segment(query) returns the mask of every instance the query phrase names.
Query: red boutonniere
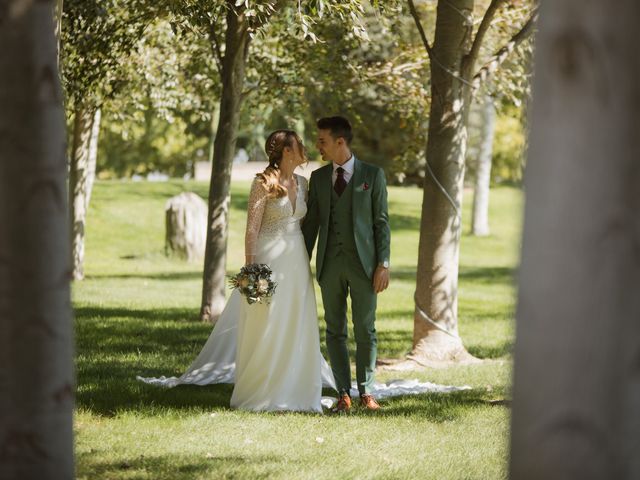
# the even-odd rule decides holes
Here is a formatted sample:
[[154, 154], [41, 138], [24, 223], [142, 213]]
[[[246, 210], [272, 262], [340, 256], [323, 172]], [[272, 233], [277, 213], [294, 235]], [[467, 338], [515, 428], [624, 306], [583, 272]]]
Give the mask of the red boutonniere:
[[369, 189], [369, 184], [365, 182], [362, 187], [363, 189], [363, 191], [365, 191]]

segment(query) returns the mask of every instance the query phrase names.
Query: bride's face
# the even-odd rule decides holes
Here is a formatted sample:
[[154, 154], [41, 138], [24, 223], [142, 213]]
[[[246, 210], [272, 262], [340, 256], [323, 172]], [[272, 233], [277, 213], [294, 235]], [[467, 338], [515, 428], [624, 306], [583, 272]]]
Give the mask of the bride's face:
[[291, 164], [295, 168], [303, 164], [307, 161], [304, 149], [297, 141], [294, 141], [291, 147], [285, 147], [283, 154], [283, 159]]

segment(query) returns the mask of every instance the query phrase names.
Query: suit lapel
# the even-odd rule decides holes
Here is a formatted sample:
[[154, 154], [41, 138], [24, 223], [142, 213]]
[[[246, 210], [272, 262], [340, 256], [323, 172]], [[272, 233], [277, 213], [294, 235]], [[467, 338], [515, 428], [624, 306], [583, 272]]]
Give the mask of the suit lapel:
[[351, 180], [352, 188], [352, 210], [355, 218], [357, 210], [358, 205], [358, 201], [360, 198], [358, 187], [363, 183], [363, 171], [360, 161], [354, 156], [354, 172]]
[[[331, 202], [331, 193], [333, 189], [332, 177], [333, 169], [332, 165], [330, 163], [326, 168], [325, 166], [324, 178], [320, 178], [321, 183], [322, 187], [318, 189], [319, 199], [320, 208], [325, 210], [330, 208]], [[328, 215], [325, 216], [328, 218]]]

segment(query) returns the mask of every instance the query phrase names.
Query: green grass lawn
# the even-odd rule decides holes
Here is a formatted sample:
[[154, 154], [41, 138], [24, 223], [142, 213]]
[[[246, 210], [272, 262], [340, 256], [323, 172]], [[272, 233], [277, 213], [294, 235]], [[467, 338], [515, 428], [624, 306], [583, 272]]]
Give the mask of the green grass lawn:
[[[449, 394], [428, 394], [386, 400], [383, 411], [373, 415], [358, 411], [347, 417], [304, 414], [255, 414], [231, 410], [228, 406], [232, 385], [186, 386], [166, 390], [136, 382], [135, 376], [180, 375], [208, 338], [211, 326], [197, 322], [201, 283], [201, 263], [189, 264], [164, 256], [164, 202], [185, 189], [206, 197], [208, 185], [175, 181], [166, 183], [97, 182], [87, 223], [85, 280], [73, 286], [76, 327], [78, 392], [75, 422], [78, 479], [99, 479], [310, 478], [373, 478], [486, 479], [505, 478], [510, 411], [499, 400], [509, 397], [514, 303], [513, 278], [518, 257], [522, 201], [521, 191], [509, 188], [493, 189], [490, 215], [492, 235], [483, 239], [469, 236], [470, 194], [465, 199], [465, 229], [461, 251], [459, 314], [461, 334], [470, 353], [487, 360], [478, 365], [398, 373], [380, 373], [377, 379], [413, 378], [445, 384], [473, 386], [472, 390]], [[422, 193], [418, 188], [389, 188], [392, 241], [392, 284], [379, 298], [378, 312], [379, 356], [400, 359], [411, 347], [418, 234]], [[232, 184], [228, 269], [236, 271], [243, 262], [243, 238], [248, 182]]]

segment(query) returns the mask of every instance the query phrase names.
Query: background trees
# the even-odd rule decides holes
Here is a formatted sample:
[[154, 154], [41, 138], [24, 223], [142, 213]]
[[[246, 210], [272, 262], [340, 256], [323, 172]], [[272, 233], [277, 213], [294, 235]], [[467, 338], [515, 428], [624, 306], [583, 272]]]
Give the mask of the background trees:
[[[425, 171], [424, 145], [426, 141], [429, 101], [429, 61], [405, 2], [384, 2], [376, 9], [365, 6], [355, 22], [345, 11], [325, 6], [321, 17], [314, 2], [303, 3], [301, 12], [296, 8], [280, 9], [255, 36], [246, 68], [245, 97], [240, 113], [237, 146], [246, 149], [252, 158], [261, 158], [263, 131], [287, 125], [305, 130], [312, 140], [315, 118], [328, 112], [348, 112], [356, 130], [356, 147], [362, 158], [383, 166], [391, 183], [422, 185]], [[221, 85], [216, 57], [205, 27], [194, 28], [187, 20], [192, 13], [169, 10], [172, 2], [160, 2], [166, 12], [148, 26], [127, 58], [120, 79], [126, 81], [126, 89], [120, 94], [110, 95], [104, 114], [97, 168], [102, 178], [118, 178], [160, 170], [173, 176], [190, 173], [194, 161], [211, 158], [217, 123]], [[519, 50], [505, 60], [506, 67], [495, 71], [489, 91], [494, 97], [498, 115], [496, 129], [502, 133], [496, 140], [492, 181], [520, 181], [521, 165], [523, 96], [517, 92], [528, 83], [527, 69], [520, 64], [524, 54]], [[527, 3], [501, 12], [487, 35], [482, 59], [499, 50], [527, 14]], [[421, 14], [429, 19], [435, 3], [418, 3]], [[433, 35], [433, 23], [424, 21], [428, 37]], [[221, 40], [225, 25], [219, 24], [217, 38]], [[315, 153], [311, 140], [307, 141], [312, 157]]]
[[220, 91], [217, 127], [214, 136], [212, 123], [212, 167], [208, 200], [209, 202], [200, 317], [203, 321], [215, 322], [224, 307], [225, 289], [227, 233], [231, 164], [235, 151], [245, 84], [245, 73], [251, 37], [264, 25], [275, 11], [275, 2], [251, 5], [242, 2], [227, 1], [223, 2], [198, 2], [170, 3], [174, 24], [183, 30], [189, 29], [207, 41], [210, 54], [214, 60], [219, 74]]
[[101, 118], [101, 108], [105, 100], [117, 94], [127, 83], [124, 73], [129, 54], [143, 33], [149, 21], [156, 13], [142, 0], [123, 3], [117, 0], [102, 1], [66, 0], [63, 6], [58, 3], [58, 13], [62, 6], [61, 55], [61, 70], [66, 100], [66, 107], [73, 119], [73, 126], [69, 130], [69, 190], [71, 227], [72, 275], [75, 280], [81, 280], [84, 276], [83, 265], [85, 220], [95, 174], [98, 149], [97, 145]]
[[[427, 172], [425, 176], [416, 287], [413, 349], [409, 356], [410, 361], [423, 365], [453, 361], [467, 361], [472, 360], [466, 351], [458, 334], [457, 293], [460, 238], [462, 225], [461, 210], [464, 181], [468, 115], [474, 89], [506, 56], [491, 57], [487, 65], [476, 72], [482, 49], [493, 20], [506, 2], [499, 0], [492, 0], [483, 11], [480, 22], [475, 29], [474, 15], [479, 6], [472, 0], [438, 1], [436, 12], [434, 41], [430, 42], [425, 34], [419, 12], [414, 3], [410, 1], [411, 11], [430, 60], [431, 96], [428, 137], [426, 149]], [[507, 44], [514, 45], [516, 38], [522, 41], [526, 35], [517, 32]], [[521, 31], [530, 32], [533, 20], [528, 20]]]
[[473, 205], [471, 228], [473, 235], [484, 236], [488, 235], [490, 231], [488, 214], [489, 212], [489, 193], [491, 174], [494, 135], [495, 131], [495, 121], [496, 113], [493, 99], [490, 95], [485, 95], [478, 101], [479, 105], [477, 118], [479, 134], [478, 147], [475, 157], [475, 175]]

